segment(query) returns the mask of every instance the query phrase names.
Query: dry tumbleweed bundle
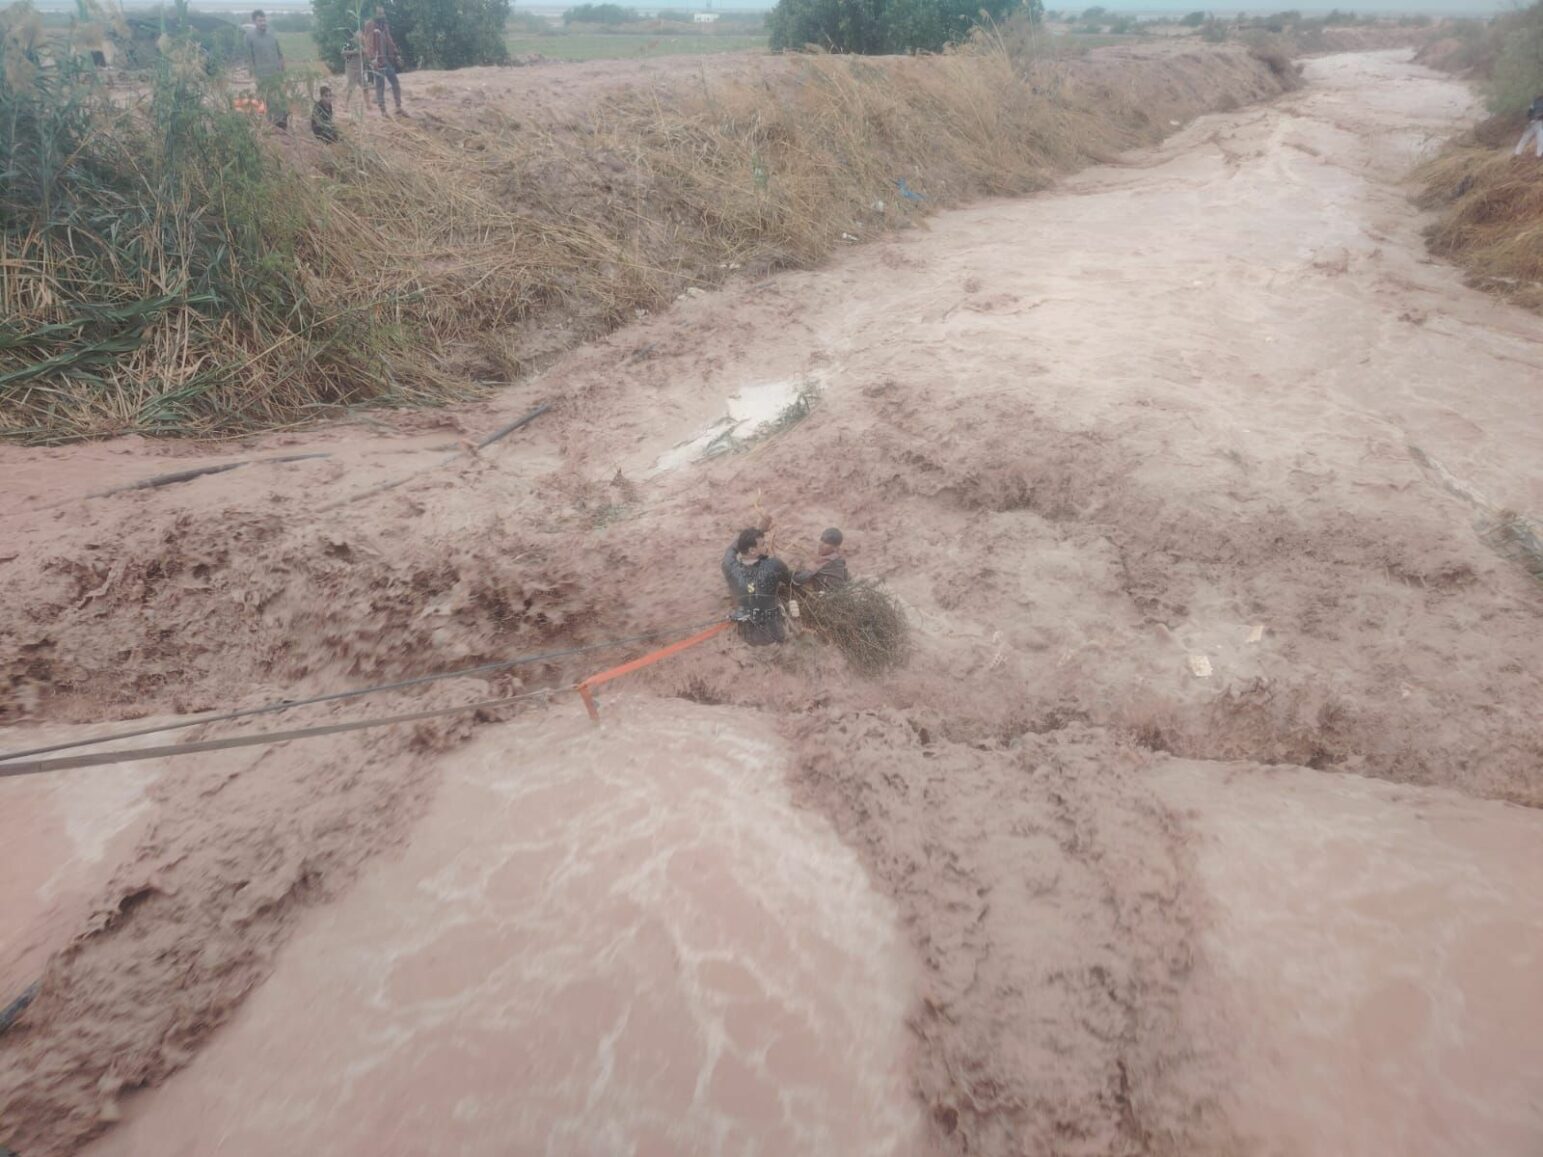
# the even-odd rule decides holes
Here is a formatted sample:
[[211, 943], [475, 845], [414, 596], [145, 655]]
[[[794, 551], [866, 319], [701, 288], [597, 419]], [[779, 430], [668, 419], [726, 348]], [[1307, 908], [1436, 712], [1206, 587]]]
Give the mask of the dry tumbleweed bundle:
[[875, 581], [853, 581], [801, 603], [802, 619], [821, 636], [839, 648], [855, 670], [864, 675], [875, 676], [902, 666], [908, 659], [911, 645], [910, 628], [903, 606], [893, 594]]

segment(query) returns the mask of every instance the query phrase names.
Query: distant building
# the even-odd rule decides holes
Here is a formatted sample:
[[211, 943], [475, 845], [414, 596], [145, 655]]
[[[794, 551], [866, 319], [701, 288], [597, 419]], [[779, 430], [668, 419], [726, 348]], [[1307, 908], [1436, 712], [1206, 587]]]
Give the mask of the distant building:
[[704, 12], [694, 14], [693, 19], [695, 23], [702, 24], [710, 24], [718, 21], [719, 17], [717, 13]]

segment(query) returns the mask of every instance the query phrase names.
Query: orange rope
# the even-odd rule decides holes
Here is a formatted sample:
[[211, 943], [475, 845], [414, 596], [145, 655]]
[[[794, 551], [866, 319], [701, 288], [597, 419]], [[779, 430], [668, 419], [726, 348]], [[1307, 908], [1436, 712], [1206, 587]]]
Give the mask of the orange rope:
[[685, 639], [629, 662], [589, 677], [578, 684], [577, 688], [592, 722], [599, 724], [599, 714], [591, 692], [594, 687], [653, 664], [718, 635], [732, 626], [732, 621], [724, 621]]

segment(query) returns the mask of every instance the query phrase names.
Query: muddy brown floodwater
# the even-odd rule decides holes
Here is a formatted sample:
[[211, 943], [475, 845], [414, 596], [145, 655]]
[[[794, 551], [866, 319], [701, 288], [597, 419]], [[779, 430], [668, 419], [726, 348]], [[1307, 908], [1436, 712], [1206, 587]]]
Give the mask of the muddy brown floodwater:
[[782, 783], [786, 755], [767, 723], [727, 718], [680, 701], [618, 709], [598, 732], [581, 712], [555, 712], [511, 737], [491, 733], [459, 751], [413, 841], [292, 942], [287, 966], [257, 992], [191, 1071], [100, 1143], [100, 1152], [152, 1155], [220, 1153], [631, 1153], [664, 1156], [697, 1148], [746, 1154], [825, 1153], [918, 1154], [922, 1115], [906, 1093], [912, 1044], [904, 1027], [913, 969], [891, 907], [870, 890], [858, 862], [822, 820], [792, 808]]
[[[167, 448], [136, 444], [2, 453], [20, 498], [6, 522], [8, 750], [104, 719], [235, 705], [709, 618], [721, 609], [717, 556], [758, 507], [777, 514], [777, 548], [797, 560], [827, 524], [845, 528], [854, 572], [883, 578], [909, 606], [917, 640], [910, 666], [880, 681], [859, 681], [807, 634], [776, 653], [749, 653], [726, 637], [606, 689], [598, 731], [570, 695], [489, 718], [0, 783], [0, 834], [27, 854], [2, 887], [5, 983], [18, 986], [51, 954], [37, 1002], [0, 1042], [0, 1134], [27, 1156], [145, 1154], [767, 1154], [1534, 1157], [1543, 1150], [1543, 593], [1492, 532], [1495, 511], [1543, 511], [1543, 321], [1476, 293], [1426, 255], [1403, 181], [1411, 165], [1476, 111], [1469, 92], [1394, 51], [1311, 60], [1305, 89], [1269, 105], [1198, 119], [1158, 148], [1079, 175], [1041, 196], [952, 212], [816, 270], [705, 294], [571, 355], [493, 403], [253, 441], [257, 450], [331, 450], [333, 458], [232, 471], [182, 486], [79, 503], [80, 495], [164, 470]], [[323, 502], [439, 462], [443, 438], [485, 433], [545, 398], [559, 405], [517, 438], [334, 513]], [[731, 454], [700, 457], [727, 415], [796, 385], [810, 412]], [[528, 668], [499, 692], [558, 685], [605, 665], [601, 657]], [[451, 683], [424, 694], [437, 704], [486, 696], [486, 684]]]

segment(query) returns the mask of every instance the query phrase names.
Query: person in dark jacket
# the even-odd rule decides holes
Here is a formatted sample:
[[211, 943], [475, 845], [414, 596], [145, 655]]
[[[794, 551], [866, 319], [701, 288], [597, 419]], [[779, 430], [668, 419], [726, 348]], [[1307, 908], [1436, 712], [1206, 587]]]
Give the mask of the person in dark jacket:
[[844, 536], [838, 528], [828, 528], [821, 535], [815, 565], [795, 572], [792, 581], [795, 586], [816, 594], [823, 594], [847, 583], [850, 578], [842, 547]]
[[328, 143], [334, 143], [339, 139], [334, 120], [334, 109], [332, 92], [330, 86], [324, 85], [319, 88], [318, 98], [314, 104], [310, 122], [313, 133], [318, 139]]
[[766, 541], [767, 525], [744, 529], [729, 546], [722, 559], [722, 573], [738, 605], [733, 616], [738, 623], [740, 637], [753, 647], [786, 642], [786, 634], [778, 599], [779, 590], [791, 581], [791, 573], [786, 564], [770, 555]]
[[391, 88], [397, 117], [404, 116], [398, 70], [401, 65], [400, 52], [391, 32], [384, 7], [376, 5], [374, 18], [365, 23], [361, 32], [361, 45], [365, 62], [373, 73], [376, 101], [382, 116], [386, 113], [384, 94], [388, 82]]
[[1533, 144], [1536, 158], [1543, 159], [1543, 94], [1533, 99], [1528, 111], [1528, 125], [1516, 147], [1513, 155], [1518, 157], [1523, 156], [1529, 143]]

